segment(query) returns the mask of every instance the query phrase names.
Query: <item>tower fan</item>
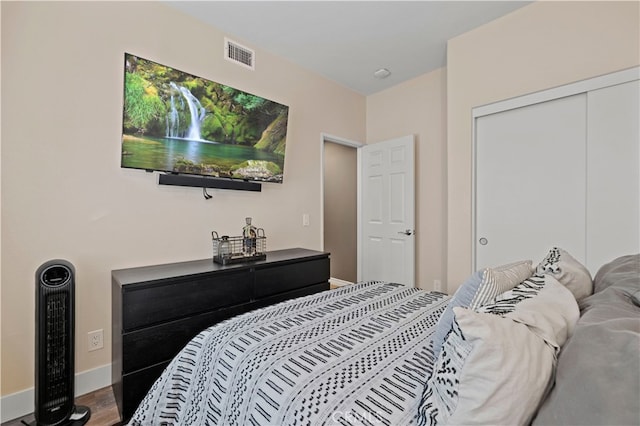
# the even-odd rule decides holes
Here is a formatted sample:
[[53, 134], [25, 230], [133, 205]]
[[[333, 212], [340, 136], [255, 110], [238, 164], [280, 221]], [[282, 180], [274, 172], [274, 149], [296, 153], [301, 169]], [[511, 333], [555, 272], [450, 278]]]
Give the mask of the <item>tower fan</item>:
[[74, 387], [75, 313], [75, 270], [72, 264], [64, 260], [51, 260], [40, 266], [36, 272], [36, 305], [35, 362], [35, 421], [32, 425], [45, 425], [49, 426], [68, 425], [78, 426], [83, 425], [90, 419], [90, 408], [83, 406], [74, 406]]

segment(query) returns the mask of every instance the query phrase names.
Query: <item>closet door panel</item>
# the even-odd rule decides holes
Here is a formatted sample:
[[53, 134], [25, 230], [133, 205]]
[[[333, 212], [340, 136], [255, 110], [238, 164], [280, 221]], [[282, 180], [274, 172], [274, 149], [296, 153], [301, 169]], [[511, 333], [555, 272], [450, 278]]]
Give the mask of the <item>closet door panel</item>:
[[587, 253], [586, 265], [594, 275], [600, 266], [618, 256], [640, 252], [640, 141], [639, 124], [640, 110], [639, 103], [640, 81], [626, 83], [588, 92], [587, 185]]
[[586, 136], [586, 94], [580, 94], [476, 118], [476, 202], [475, 247], [476, 269], [522, 259], [540, 260], [553, 245], [565, 248], [582, 262], [585, 258]]

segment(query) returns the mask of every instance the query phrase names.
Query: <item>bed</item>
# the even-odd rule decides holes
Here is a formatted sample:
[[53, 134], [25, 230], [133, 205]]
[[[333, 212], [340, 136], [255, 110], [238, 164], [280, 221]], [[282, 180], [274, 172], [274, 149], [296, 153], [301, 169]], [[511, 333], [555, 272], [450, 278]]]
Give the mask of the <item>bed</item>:
[[[622, 257], [604, 266], [593, 281], [587, 270], [562, 249], [553, 248], [541, 262], [523, 261], [475, 272], [452, 296], [379, 281], [366, 282], [288, 301], [236, 317], [202, 331], [177, 355], [151, 389], [131, 418], [129, 425], [280, 425], [531, 424], [640, 424], [639, 388], [640, 380], [640, 308], [632, 302], [640, 290], [640, 255]], [[603, 386], [608, 390], [614, 382], [618, 391], [610, 395], [595, 388]], [[585, 367], [603, 374], [579, 374]], [[613, 343], [605, 336], [618, 333]], [[606, 352], [606, 362], [599, 357]], [[594, 334], [603, 337], [596, 342]]]

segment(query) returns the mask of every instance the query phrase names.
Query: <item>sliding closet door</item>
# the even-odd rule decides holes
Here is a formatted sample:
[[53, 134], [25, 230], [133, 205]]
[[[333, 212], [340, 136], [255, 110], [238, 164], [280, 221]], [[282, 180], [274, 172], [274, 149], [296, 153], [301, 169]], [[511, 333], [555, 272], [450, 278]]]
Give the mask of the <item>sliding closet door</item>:
[[588, 111], [587, 167], [589, 172], [587, 176], [587, 252], [586, 265], [594, 274], [600, 266], [618, 256], [640, 252], [640, 140], [639, 125], [640, 109], [639, 105], [640, 81], [626, 83], [588, 92]]
[[579, 94], [476, 118], [475, 174], [475, 261], [476, 269], [524, 259], [540, 260], [552, 245], [563, 247], [583, 262], [585, 258], [585, 237], [586, 111], [586, 94]]

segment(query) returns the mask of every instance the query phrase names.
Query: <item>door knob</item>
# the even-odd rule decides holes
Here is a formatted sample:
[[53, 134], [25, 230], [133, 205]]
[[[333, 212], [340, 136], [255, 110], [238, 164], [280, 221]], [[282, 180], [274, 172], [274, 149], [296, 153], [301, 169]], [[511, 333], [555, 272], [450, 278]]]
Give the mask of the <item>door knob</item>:
[[404, 230], [406, 231], [399, 231], [398, 234], [405, 234], [403, 235], [411, 236], [414, 232], [414, 230], [408, 229]]
[[481, 245], [487, 245], [488, 243], [488, 239], [483, 237], [479, 239], [480, 246]]

